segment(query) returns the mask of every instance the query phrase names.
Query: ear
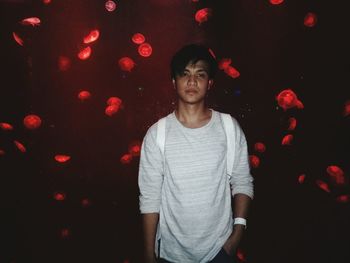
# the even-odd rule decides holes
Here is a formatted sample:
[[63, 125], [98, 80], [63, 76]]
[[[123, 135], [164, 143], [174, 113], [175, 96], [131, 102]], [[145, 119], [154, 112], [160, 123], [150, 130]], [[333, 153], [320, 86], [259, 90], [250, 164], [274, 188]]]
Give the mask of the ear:
[[214, 82], [213, 78], [212, 80], [211, 78], [208, 83], [209, 85], [208, 86], [208, 90], [213, 86]]

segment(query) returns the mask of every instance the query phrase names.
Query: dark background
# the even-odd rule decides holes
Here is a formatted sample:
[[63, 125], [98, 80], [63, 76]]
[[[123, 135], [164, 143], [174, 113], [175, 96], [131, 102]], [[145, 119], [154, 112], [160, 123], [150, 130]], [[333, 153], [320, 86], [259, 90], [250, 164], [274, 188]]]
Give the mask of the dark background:
[[[348, 183], [340, 187], [333, 186], [325, 169], [332, 164], [341, 167], [349, 180], [350, 132], [349, 116], [343, 116], [345, 102], [349, 99], [349, 41], [345, 39], [349, 31], [348, 10], [345, 1], [285, 1], [280, 5], [271, 5], [269, 1], [239, 0], [201, 0], [197, 3], [187, 0], [119, 0], [115, 12], [107, 12], [102, 0], [54, 0], [47, 6], [42, 1], [2, 0], [0, 4], [0, 43], [1, 65], [0, 100], [0, 121], [14, 125], [14, 131], [0, 130], [0, 148], [6, 153], [0, 156], [1, 217], [0, 234], [0, 262], [114, 262], [141, 262], [142, 246], [137, 184], [138, 158], [134, 158], [130, 164], [121, 164], [120, 159], [134, 140], [141, 141], [148, 127], [158, 119], [172, 110], [175, 98], [170, 79], [168, 66], [173, 53], [186, 43], [201, 42], [211, 48], [218, 58], [232, 58], [232, 64], [242, 75], [236, 79], [231, 78], [222, 71], [218, 72], [214, 88], [210, 95], [210, 107], [235, 115], [246, 134], [250, 154], [258, 155], [262, 163], [251, 171], [255, 179], [255, 198], [250, 211], [247, 233], [240, 247], [249, 263], [323, 262], [350, 263], [350, 221], [349, 204], [335, 201], [339, 195], [350, 194]], [[279, 107], [275, 98], [280, 91], [291, 88], [305, 105], [304, 109], [293, 108], [286, 111]], [[82, 40], [94, 28], [100, 29], [100, 38], [90, 45], [93, 51], [89, 59], [82, 61], [77, 58], [77, 53], [83, 47]], [[137, 54], [137, 45], [131, 41], [131, 36], [139, 31], [153, 47], [153, 54], [146, 59]], [[111, 117], [104, 114], [107, 98], [117, 96], [123, 100], [123, 108]], [[29, 114], [37, 114], [44, 121], [38, 130], [29, 130], [23, 126], [23, 118]], [[213, 8], [213, 16], [199, 25], [194, 18], [195, 11], [205, 7]], [[134, 59], [136, 65], [132, 72], [123, 72], [116, 63], [124, 55]], [[24, 26], [19, 23], [22, 19], [36, 15], [42, 20], [39, 27]], [[71, 67], [66, 71], [58, 71], [58, 57], [62, 55], [71, 58]], [[317, 24], [311, 28], [304, 26], [303, 21], [308, 11], [317, 14]], [[90, 90], [92, 98], [83, 103], [76, 97], [80, 90]], [[73, 157], [66, 163], [56, 163], [54, 155], [64, 153]], [[281, 146], [281, 140], [285, 134], [293, 134], [294, 139], [291, 146]], [[322, 180], [330, 185], [330, 194], [317, 187], [316, 180]], [[295, 131], [287, 131], [289, 117], [295, 117], [298, 122]], [[264, 154], [254, 151], [255, 142], [263, 142], [267, 149]], [[62, 191], [67, 195], [64, 201], [56, 201], [52, 195], [57, 191]], [[18, 33], [25, 41], [23, 48], [14, 41], [12, 32]], [[21, 141], [28, 149], [22, 154], [14, 145], [13, 140]], [[305, 182], [300, 184], [297, 177], [305, 173]], [[91, 201], [87, 208], [81, 203], [86, 197]], [[61, 229], [68, 229], [69, 235], [62, 238]]]

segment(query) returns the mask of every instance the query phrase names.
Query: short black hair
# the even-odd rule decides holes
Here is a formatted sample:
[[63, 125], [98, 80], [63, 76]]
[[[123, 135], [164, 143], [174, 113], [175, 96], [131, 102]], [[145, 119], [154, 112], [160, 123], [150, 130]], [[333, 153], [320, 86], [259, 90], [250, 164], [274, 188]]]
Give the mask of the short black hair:
[[189, 63], [194, 64], [201, 60], [205, 61], [209, 65], [209, 70], [208, 74], [210, 79], [213, 79], [217, 71], [218, 65], [216, 60], [207, 47], [203, 45], [199, 44], [190, 44], [183, 47], [175, 53], [172, 59], [170, 64], [171, 74], [171, 79], [175, 79], [176, 76], [181, 75], [186, 67]]

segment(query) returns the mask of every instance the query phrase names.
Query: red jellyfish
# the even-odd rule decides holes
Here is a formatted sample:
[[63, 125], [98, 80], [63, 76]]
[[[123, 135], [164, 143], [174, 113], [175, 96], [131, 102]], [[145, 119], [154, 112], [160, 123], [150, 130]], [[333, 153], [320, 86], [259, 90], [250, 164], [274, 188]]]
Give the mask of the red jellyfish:
[[63, 228], [62, 230], [61, 228], [60, 235], [62, 239], [66, 239], [70, 237], [71, 235], [71, 233], [69, 229], [67, 228]]
[[295, 107], [301, 109], [304, 107], [301, 101], [298, 100], [297, 96], [292, 89], [286, 89], [282, 91], [276, 96], [276, 99], [280, 107], [281, 107], [285, 110]]
[[32, 114], [30, 115], [28, 115], [24, 118], [23, 123], [26, 128], [32, 130], [36, 129], [40, 127], [42, 122], [40, 117], [36, 115]]
[[132, 40], [134, 43], [139, 45], [145, 42], [145, 36], [143, 34], [139, 33], [135, 33], [132, 37]]
[[308, 12], [304, 18], [304, 25], [308, 27], [314, 27], [316, 25], [317, 21], [317, 17], [314, 13], [310, 12], [309, 13]]
[[198, 10], [195, 15], [195, 20], [200, 24], [208, 20], [208, 18], [212, 16], [212, 9], [210, 8], [205, 8]]
[[66, 199], [66, 194], [62, 191], [58, 191], [53, 194], [54, 199], [58, 201], [62, 201]]
[[213, 50], [209, 48], [208, 50], [209, 52], [212, 56], [212, 57], [216, 59], [216, 56]]
[[247, 261], [246, 258], [245, 254], [241, 249], [237, 249], [237, 254], [236, 252], [237, 257], [240, 261], [241, 262], [245, 262]]
[[48, 5], [49, 4], [51, 3], [51, 0], [42, 0], [44, 4]]
[[0, 128], [5, 131], [13, 130], [13, 126], [12, 125], [8, 123], [3, 122], [1, 123], [0, 124]]
[[346, 116], [350, 115], [350, 100], [346, 102], [344, 106], [344, 108], [343, 115]]
[[133, 69], [135, 65], [135, 63], [131, 58], [127, 57], [121, 57], [123, 58], [119, 59], [118, 64], [121, 69], [121, 70], [131, 72], [132, 68]]
[[293, 138], [294, 138], [292, 134], [287, 134], [289, 135], [285, 135], [282, 140], [282, 145], [291, 145]]
[[71, 62], [69, 58], [65, 56], [59, 56], [58, 59], [58, 69], [61, 71], [66, 71], [70, 68], [71, 64]]
[[107, 101], [107, 105], [108, 105], [105, 110], [105, 114], [109, 116], [111, 116], [118, 112], [121, 106], [122, 102], [122, 100], [120, 98], [116, 97], [110, 97]]
[[327, 167], [327, 172], [329, 175], [332, 181], [335, 185], [345, 185], [346, 182], [343, 170], [339, 167], [335, 165], [332, 165]]
[[346, 194], [342, 195], [341, 195], [336, 198], [336, 201], [340, 203], [348, 203], [350, 199], [350, 195], [344, 195]]
[[109, 99], [108, 97], [107, 104], [108, 105], [115, 105], [120, 106], [122, 104], [122, 100], [120, 98], [116, 97], [110, 97]]
[[91, 95], [92, 94], [88, 91], [84, 91], [86, 90], [79, 92], [78, 97], [81, 101], [84, 101], [90, 99]]
[[16, 42], [21, 46], [25, 45], [24, 44], [24, 42], [21, 37], [20, 37], [14, 32], [13, 31], [13, 36]]
[[228, 66], [228, 67], [224, 69], [224, 72], [229, 76], [233, 78], [238, 78], [240, 75], [239, 71], [233, 67], [232, 66]]
[[82, 207], [89, 207], [91, 205], [91, 201], [87, 198], [85, 198], [81, 200], [81, 203]]
[[256, 144], [255, 142], [254, 148], [257, 152], [261, 152], [261, 153], [265, 152], [266, 148], [266, 147], [263, 143], [259, 142], [257, 142]]
[[115, 114], [119, 111], [120, 107], [119, 105], [113, 104], [108, 106], [107, 106], [105, 110], [105, 114], [111, 117], [111, 116]]
[[87, 47], [83, 49], [78, 53], [78, 58], [82, 60], [84, 60], [88, 59], [91, 55], [92, 49], [89, 47]]
[[83, 41], [86, 45], [87, 44], [94, 42], [98, 39], [100, 34], [99, 30], [95, 29], [96, 30], [92, 30], [87, 36], [85, 36]]
[[274, 5], [278, 5], [284, 2], [284, 0], [269, 0], [270, 3]]
[[141, 142], [139, 141], [134, 141], [130, 143], [128, 149], [129, 153], [134, 157], [139, 156], [140, 154], [141, 146]]
[[26, 18], [21, 21], [21, 24], [24, 25], [39, 26], [41, 22], [39, 18], [37, 17], [28, 17], [30, 18]]
[[55, 155], [55, 157], [54, 157], [56, 161], [60, 163], [64, 163], [70, 160], [71, 158], [71, 157], [67, 155], [57, 154], [59, 155]]
[[294, 130], [296, 128], [297, 122], [296, 118], [292, 117], [290, 117], [288, 121], [289, 123], [288, 131], [289, 130]]
[[306, 175], [305, 177], [305, 174], [301, 174], [300, 176], [299, 174], [298, 181], [301, 185], [302, 184], [304, 183]]
[[132, 154], [128, 153], [129, 154], [125, 154], [121, 157], [120, 162], [123, 164], [129, 164], [132, 160], [133, 157]]
[[27, 152], [26, 151], [26, 149], [24, 145], [20, 142], [16, 140], [15, 139], [14, 143], [18, 150], [22, 152], [23, 153]]
[[145, 43], [141, 44], [138, 48], [138, 52], [141, 56], [146, 57], [152, 56], [151, 55], [153, 50], [151, 45], [148, 43]]
[[225, 70], [231, 65], [232, 61], [230, 58], [222, 58], [218, 63], [218, 68], [222, 70]]
[[116, 3], [114, 1], [110, 0], [105, 2], [105, 7], [107, 11], [112, 12], [116, 9]]
[[249, 158], [250, 164], [252, 168], [256, 168], [259, 167], [260, 163], [260, 160], [258, 156], [254, 155], [250, 155]]
[[319, 188], [329, 193], [330, 191], [328, 184], [321, 180], [316, 180], [316, 184], [317, 184]]

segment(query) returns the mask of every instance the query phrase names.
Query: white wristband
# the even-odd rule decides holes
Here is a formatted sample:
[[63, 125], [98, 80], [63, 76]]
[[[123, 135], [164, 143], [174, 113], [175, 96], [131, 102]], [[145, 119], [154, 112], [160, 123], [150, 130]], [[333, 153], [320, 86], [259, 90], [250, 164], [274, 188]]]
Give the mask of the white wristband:
[[246, 219], [238, 217], [237, 217], [233, 219], [235, 220], [234, 221], [233, 225], [240, 224], [240, 225], [244, 225], [245, 227], [246, 228], [247, 228]]

